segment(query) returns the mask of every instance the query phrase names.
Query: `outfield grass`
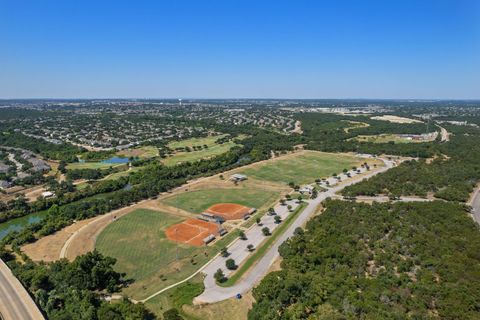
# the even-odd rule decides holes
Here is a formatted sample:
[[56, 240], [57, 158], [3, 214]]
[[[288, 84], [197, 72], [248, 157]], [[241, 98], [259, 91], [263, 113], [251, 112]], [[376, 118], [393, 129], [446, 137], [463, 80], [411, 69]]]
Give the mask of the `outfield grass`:
[[213, 205], [219, 203], [234, 203], [243, 205], [249, 207], [259, 208], [266, 204], [274, 202], [279, 196], [278, 192], [271, 191], [262, 189], [243, 186], [239, 186], [232, 188], [222, 188], [208, 189], [184, 192], [165, 199], [160, 201], [171, 206], [180, 208], [187, 211], [198, 214]]
[[[184, 279], [193, 273], [215, 255], [219, 250], [214, 247], [197, 247], [180, 244], [171, 241], [166, 238], [164, 231], [167, 227], [183, 220], [182, 218], [160, 212], [143, 209], [138, 209], [120, 218], [106, 227], [99, 236], [96, 243], [96, 248], [102, 253], [117, 259], [116, 270], [120, 272], [125, 272], [127, 277], [135, 280], [128, 288], [124, 289], [124, 293], [138, 300], [142, 299], [167, 286]], [[175, 260], [178, 247], [179, 260]]]
[[355, 165], [359, 165], [365, 161], [350, 155], [317, 152], [311, 151], [310, 151], [291, 157], [263, 163], [256, 166], [244, 169], [239, 172], [248, 176], [256, 179], [282, 183], [286, 184], [290, 182], [301, 184], [312, 183], [316, 178], [320, 178], [330, 176], [334, 173], [340, 173], [344, 168], [349, 169]]

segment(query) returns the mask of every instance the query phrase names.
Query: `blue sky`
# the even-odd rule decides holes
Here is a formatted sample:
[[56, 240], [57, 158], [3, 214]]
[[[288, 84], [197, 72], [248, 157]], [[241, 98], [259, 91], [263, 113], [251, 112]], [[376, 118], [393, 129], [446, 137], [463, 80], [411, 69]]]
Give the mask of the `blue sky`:
[[480, 1], [474, 0], [388, 0], [274, 1], [196, 0], [144, 1], [0, 0], [0, 98], [98, 98], [102, 97], [189, 98], [460, 98], [472, 99], [480, 98]]

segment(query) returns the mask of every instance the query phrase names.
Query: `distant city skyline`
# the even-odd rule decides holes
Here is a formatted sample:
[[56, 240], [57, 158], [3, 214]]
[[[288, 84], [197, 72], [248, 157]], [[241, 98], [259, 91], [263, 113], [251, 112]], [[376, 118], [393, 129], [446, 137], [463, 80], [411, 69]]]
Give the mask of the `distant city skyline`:
[[30, 98], [65, 99], [85, 98], [210, 99], [252, 98], [291, 99], [407, 99], [447, 100], [480, 99], [480, 1], [471, 0], [339, 1], [141, 1], [27, 1], [1, 1], [0, 38], [0, 99]]

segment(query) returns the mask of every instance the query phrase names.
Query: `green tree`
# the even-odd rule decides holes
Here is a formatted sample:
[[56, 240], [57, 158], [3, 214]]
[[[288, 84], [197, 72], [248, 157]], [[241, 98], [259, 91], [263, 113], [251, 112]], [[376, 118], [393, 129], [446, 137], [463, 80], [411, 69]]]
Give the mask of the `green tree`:
[[227, 269], [231, 270], [235, 270], [237, 267], [236, 263], [235, 263], [234, 259], [227, 259], [225, 263], [225, 264], [227, 268]]

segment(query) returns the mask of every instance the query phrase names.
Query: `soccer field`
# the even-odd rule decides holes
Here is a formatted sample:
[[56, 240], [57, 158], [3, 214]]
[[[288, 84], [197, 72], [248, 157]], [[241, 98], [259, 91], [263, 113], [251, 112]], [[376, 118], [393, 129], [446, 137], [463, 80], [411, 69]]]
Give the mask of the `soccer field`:
[[[183, 279], [191, 274], [212, 257], [214, 252], [212, 248], [197, 247], [178, 244], [167, 239], [164, 232], [167, 227], [173, 224], [181, 222], [183, 218], [161, 212], [143, 209], [138, 209], [120, 218], [106, 227], [98, 237], [96, 247], [101, 253], [118, 259], [115, 268], [118, 272], [126, 272], [126, 277], [135, 280], [128, 288], [124, 289], [124, 293], [129, 295], [136, 299], [142, 299], [164, 287]], [[178, 249], [178, 259], [176, 259]]]
[[238, 172], [256, 179], [287, 184], [291, 182], [298, 184], [312, 183], [316, 178], [320, 178], [330, 176], [334, 173], [339, 173], [344, 169], [351, 169], [352, 166], [356, 165], [358, 166], [366, 160], [358, 158], [353, 156], [344, 154], [337, 154], [309, 151], [305, 152], [272, 161], [267, 162], [241, 170]]

